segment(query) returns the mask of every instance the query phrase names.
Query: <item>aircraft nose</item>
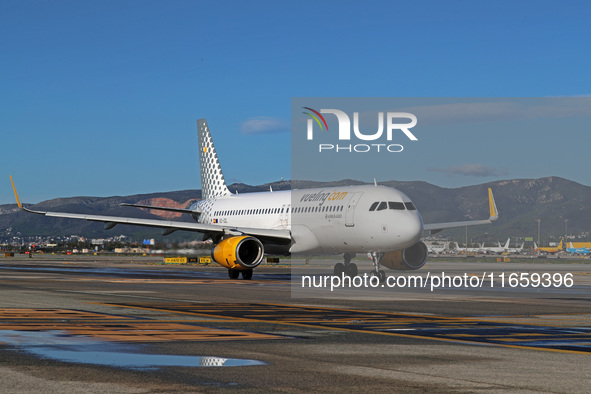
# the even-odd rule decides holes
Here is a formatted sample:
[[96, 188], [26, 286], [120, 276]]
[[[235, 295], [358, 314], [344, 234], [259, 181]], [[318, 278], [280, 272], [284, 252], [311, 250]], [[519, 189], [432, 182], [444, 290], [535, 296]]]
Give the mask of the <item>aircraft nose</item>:
[[418, 212], [412, 213], [407, 212], [407, 214], [402, 221], [401, 226], [402, 230], [400, 235], [401, 241], [409, 246], [413, 245], [419, 241], [422, 236], [423, 232], [423, 223], [422, 218]]

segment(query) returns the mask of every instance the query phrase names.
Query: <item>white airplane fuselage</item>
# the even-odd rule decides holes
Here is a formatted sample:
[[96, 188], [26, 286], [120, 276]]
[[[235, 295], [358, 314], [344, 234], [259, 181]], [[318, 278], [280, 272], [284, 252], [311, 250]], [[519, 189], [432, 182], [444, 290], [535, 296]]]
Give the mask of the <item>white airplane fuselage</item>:
[[315, 253], [329, 254], [381, 252], [385, 253], [402, 249], [416, 244], [421, 238], [423, 231], [423, 222], [420, 214], [406, 195], [398, 190], [383, 186], [364, 185], [360, 186], [334, 187], [283, 191], [235, 194], [199, 201], [192, 207], [200, 210], [199, 222], [206, 224], [220, 224], [225, 226], [248, 227], [291, 230], [292, 243], [283, 247], [285, 253]]

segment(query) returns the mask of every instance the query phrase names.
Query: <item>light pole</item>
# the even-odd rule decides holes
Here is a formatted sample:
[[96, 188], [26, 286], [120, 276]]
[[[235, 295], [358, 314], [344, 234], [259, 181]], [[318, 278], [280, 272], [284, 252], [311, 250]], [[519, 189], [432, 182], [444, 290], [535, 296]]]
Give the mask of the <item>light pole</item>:
[[567, 236], [568, 232], [567, 229], [568, 219], [565, 219], [565, 243], [566, 241]]
[[541, 245], [540, 242], [540, 227], [541, 219], [536, 219], [538, 223], [538, 247], [542, 246]]
[[468, 255], [468, 226], [466, 226], [465, 243], [465, 252], [466, 258]]

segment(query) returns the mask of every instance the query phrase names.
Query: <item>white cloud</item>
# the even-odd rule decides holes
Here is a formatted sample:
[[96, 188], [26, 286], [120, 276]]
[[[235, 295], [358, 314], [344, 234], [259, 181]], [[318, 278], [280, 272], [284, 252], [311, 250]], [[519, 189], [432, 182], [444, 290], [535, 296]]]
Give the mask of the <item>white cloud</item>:
[[264, 116], [261, 116], [248, 119], [241, 124], [240, 130], [242, 134], [259, 134], [278, 133], [287, 132], [290, 130], [288, 122], [281, 118]]
[[429, 171], [438, 172], [455, 175], [469, 176], [482, 177], [508, 175], [508, 170], [504, 168], [498, 169], [486, 166], [482, 164], [465, 164], [460, 166], [452, 166], [448, 168], [438, 168], [434, 167], [428, 168]]

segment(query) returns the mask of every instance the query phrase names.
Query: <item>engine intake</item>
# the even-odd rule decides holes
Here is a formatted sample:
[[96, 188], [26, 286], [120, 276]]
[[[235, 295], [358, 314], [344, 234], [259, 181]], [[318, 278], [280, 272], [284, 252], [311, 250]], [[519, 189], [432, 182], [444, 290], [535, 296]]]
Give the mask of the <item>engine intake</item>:
[[251, 269], [257, 267], [261, 262], [263, 258], [264, 252], [263, 244], [256, 238], [251, 236], [233, 236], [223, 240], [214, 247], [212, 251], [212, 258], [219, 264], [230, 269]]
[[428, 248], [421, 240], [415, 244], [405, 249], [398, 251], [385, 254], [381, 261], [381, 265], [394, 270], [415, 270], [420, 268], [427, 262]]

